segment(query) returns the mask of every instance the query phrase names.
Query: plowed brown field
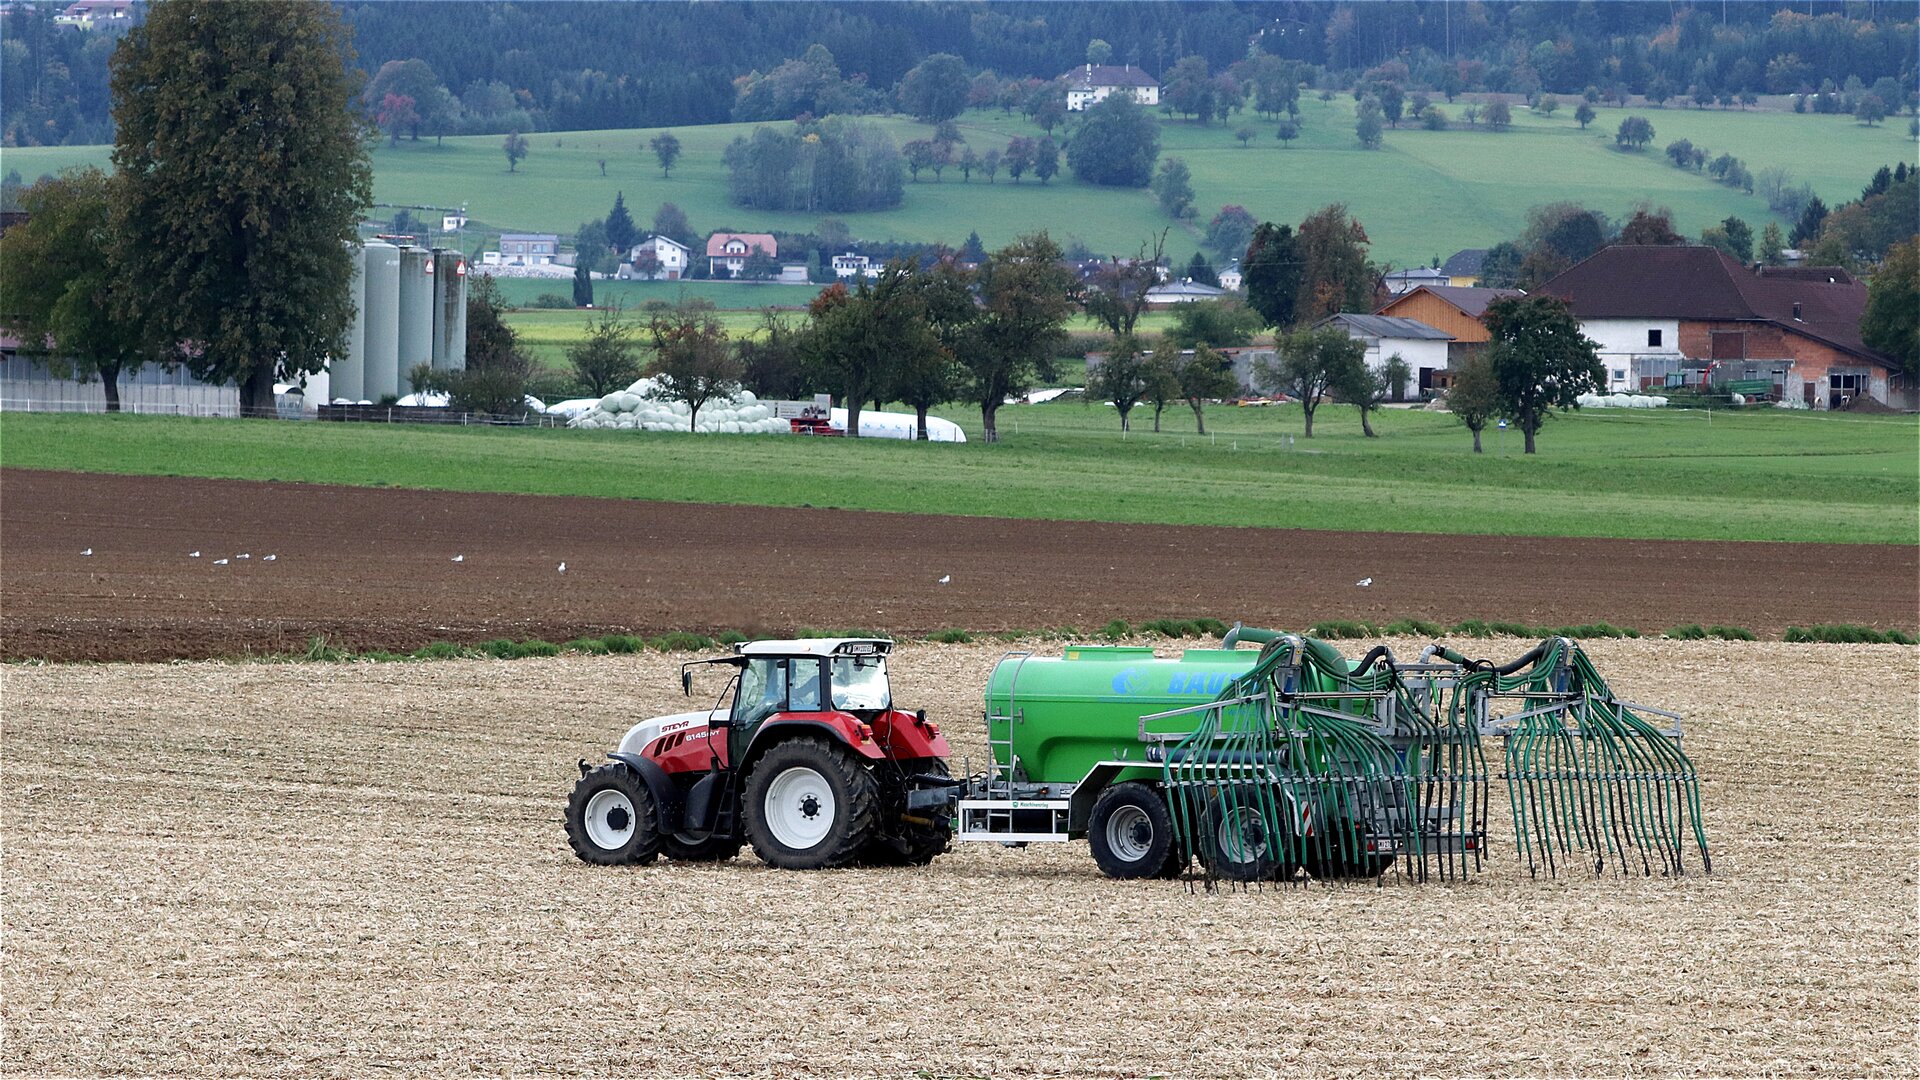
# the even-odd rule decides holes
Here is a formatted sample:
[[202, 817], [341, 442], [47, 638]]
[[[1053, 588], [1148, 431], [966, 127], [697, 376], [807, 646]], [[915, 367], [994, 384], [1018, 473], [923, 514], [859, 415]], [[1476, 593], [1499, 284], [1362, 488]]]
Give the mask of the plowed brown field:
[[[1915, 648], [1711, 642], [1598, 642], [1590, 649], [1621, 695], [1687, 712], [1687, 747], [1700, 768], [1715, 874], [1679, 879], [1530, 881], [1499, 831], [1488, 873], [1466, 883], [1343, 885], [1193, 894], [1177, 882], [1116, 882], [1097, 875], [1084, 843], [1013, 850], [971, 845], [918, 870], [768, 871], [749, 855], [715, 866], [585, 867], [568, 853], [559, 818], [578, 756], [598, 757], [635, 716], [681, 709], [675, 656], [391, 664], [9, 665], [2, 670], [0, 1070], [12, 1075], [389, 1076], [555, 1073], [631, 1076], [1916, 1075], [1917, 1002]], [[914, 644], [895, 655], [897, 699], [928, 708], [975, 763], [983, 759], [977, 698], [997, 649]]]
[[411, 649], [434, 640], [473, 642], [502, 636], [556, 640], [599, 633], [861, 627], [912, 635], [954, 626], [977, 630], [1033, 629], [1200, 615], [1296, 629], [1326, 619], [1504, 620], [1542, 626], [1604, 621], [1654, 632], [1682, 623], [1723, 623], [1774, 635], [1791, 623], [1842, 622], [1911, 629], [1920, 617], [1920, 548], [1876, 546], [1349, 533], [1011, 520], [40, 472], [0, 469], [0, 656], [60, 659], [167, 659], [302, 650], [316, 634], [348, 648]]

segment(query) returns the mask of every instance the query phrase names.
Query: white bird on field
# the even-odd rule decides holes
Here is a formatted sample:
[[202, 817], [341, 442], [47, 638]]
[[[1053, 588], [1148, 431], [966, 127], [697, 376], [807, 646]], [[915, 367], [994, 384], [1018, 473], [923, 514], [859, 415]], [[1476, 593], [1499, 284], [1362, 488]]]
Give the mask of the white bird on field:
[[277, 554], [269, 554], [264, 556], [261, 561], [267, 562], [277, 561]]
[[951, 583], [951, 575], [949, 574], [938, 579], [938, 584], [945, 585]]
[[460, 563], [464, 562], [465, 557], [463, 553], [452, 557], [451, 561], [455, 563]]
[[240, 553], [234, 556], [235, 559], [244, 560], [251, 558], [250, 553]]
[[567, 564], [563, 561], [558, 565], [557, 572], [563, 574], [567, 571]]
[[202, 551], [196, 550], [189, 553], [188, 558], [198, 558], [202, 557]]
[[90, 547], [83, 550], [80, 554], [84, 557], [89, 557], [93, 555], [93, 549]]
[[1373, 579], [1369, 576], [1356, 582], [1355, 585], [1359, 587], [1369, 587], [1372, 583]]
[[229, 560], [225, 558], [213, 560], [213, 565], [229, 565]]

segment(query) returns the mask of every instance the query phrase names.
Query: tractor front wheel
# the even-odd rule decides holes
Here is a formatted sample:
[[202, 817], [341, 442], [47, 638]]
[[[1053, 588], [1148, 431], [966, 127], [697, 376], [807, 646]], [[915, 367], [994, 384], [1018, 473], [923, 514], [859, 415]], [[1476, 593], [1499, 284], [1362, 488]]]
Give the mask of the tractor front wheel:
[[1087, 834], [1094, 859], [1103, 873], [1118, 880], [1168, 876], [1170, 866], [1177, 872], [1178, 858], [1171, 819], [1164, 800], [1154, 788], [1140, 782], [1125, 782], [1109, 788], [1098, 797], [1091, 812]]
[[845, 866], [856, 858], [874, 830], [877, 812], [877, 786], [871, 773], [844, 748], [815, 737], [796, 737], [771, 749], [755, 763], [746, 781], [743, 810], [747, 835], [757, 855], [769, 865], [783, 869], [816, 869]]
[[653, 796], [640, 777], [624, 764], [608, 764], [591, 769], [579, 779], [569, 798], [564, 821], [568, 842], [579, 859], [597, 865], [647, 864], [653, 862], [661, 848], [657, 811]]

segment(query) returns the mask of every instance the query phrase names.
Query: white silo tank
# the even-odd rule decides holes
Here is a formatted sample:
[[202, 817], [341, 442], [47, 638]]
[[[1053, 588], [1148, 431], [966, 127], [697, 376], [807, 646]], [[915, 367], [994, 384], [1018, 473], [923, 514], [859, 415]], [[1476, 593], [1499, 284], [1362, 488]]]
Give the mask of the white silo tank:
[[456, 250], [434, 249], [433, 316], [433, 366], [439, 370], [464, 370], [465, 364], [467, 270], [464, 258]]
[[353, 312], [347, 331], [343, 355], [332, 357], [329, 364], [329, 398], [358, 402], [364, 397], [365, 277], [366, 249], [357, 243], [350, 246], [352, 269], [349, 291]]
[[411, 392], [407, 377], [415, 365], [431, 363], [433, 352], [433, 256], [427, 249], [416, 247], [401, 247], [399, 252], [398, 323], [398, 370], [402, 392]]
[[400, 252], [395, 246], [378, 240], [366, 244], [365, 287], [365, 357], [363, 371], [363, 397], [376, 403], [385, 397], [398, 397], [401, 391], [401, 371], [399, 365], [399, 298]]

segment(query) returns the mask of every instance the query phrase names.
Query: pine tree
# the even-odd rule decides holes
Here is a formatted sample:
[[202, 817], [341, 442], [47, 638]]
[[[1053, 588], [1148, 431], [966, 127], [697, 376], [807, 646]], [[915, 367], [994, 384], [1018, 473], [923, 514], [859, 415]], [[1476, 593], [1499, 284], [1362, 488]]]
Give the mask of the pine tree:
[[623, 192], [617, 192], [615, 203], [605, 222], [605, 232], [607, 240], [611, 247], [623, 257], [639, 241], [638, 228], [624, 204]]

